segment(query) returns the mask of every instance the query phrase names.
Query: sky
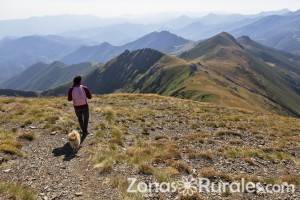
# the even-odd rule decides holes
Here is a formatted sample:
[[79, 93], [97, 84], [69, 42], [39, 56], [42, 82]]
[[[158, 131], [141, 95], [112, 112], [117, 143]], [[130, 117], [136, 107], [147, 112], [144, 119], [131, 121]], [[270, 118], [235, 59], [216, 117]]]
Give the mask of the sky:
[[100, 16], [105, 18], [110, 17], [130, 16], [151, 15], [158, 13], [177, 13], [182, 14], [216, 12], [233, 13], [254, 14], [263, 11], [277, 10], [287, 8], [293, 11], [300, 9], [300, 0], [0, 0], [0, 19], [9, 19], [26, 18], [34, 16], [57, 15], [69, 14], [90, 15]]

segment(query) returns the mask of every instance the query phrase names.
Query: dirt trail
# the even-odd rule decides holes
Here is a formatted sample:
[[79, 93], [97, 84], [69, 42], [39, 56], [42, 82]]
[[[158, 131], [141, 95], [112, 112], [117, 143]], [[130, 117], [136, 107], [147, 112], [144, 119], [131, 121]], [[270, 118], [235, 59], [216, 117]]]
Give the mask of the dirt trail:
[[27, 155], [26, 157], [9, 161], [3, 171], [0, 179], [4, 179], [28, 185], [35, 189], [38, 195], [38, 199], [49, 200], [54, 199], [58, 200], [81, 199], [109, 199], [110, 197], [103, 194], [102, 189], [103, 185], [101, 179], [89, 163], [88, 148], [94, 134], [89, 134], [84, 142], [83, 146], [75, 157], [73, 156], [70, 148], [67, 142], [66, 135], [62, 134], [50, 135], [41, 133], [36, 140], [32, 141], [29, 145], [24, 145], [23, 150]]

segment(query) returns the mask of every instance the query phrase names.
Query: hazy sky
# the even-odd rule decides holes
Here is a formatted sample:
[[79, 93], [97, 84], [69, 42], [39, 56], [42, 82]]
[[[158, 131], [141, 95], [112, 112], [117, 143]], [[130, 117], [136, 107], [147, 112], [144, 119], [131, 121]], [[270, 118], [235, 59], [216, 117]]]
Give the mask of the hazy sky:
[[0, 19], [25, 18], [32, 16], [54, 15], [69, 14], [88, 14], [106, 17], [112, 17], [128, 15], [139, 15], [159, 13], [169, 13], [178, 12], [183, 14], [191, 12], [195, 13], [219, 11], [241, 13], [255, 13], [263, 11], [276, 10], [286, 8], [293, 10], [297, 10], [300, 9], [300, 0], [0, 0]]

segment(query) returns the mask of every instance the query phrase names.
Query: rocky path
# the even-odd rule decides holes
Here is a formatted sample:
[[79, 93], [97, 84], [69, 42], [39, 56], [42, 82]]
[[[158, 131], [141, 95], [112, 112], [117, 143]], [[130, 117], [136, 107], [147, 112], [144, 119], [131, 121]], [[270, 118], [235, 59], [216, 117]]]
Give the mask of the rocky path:
[[83, 146], [75, 157], [72, 154], [72, 152], [67, 142], [66, 135], [62, 134], [57, 134], [53, 135], [40, 133], [37, 139], [32, 142], [28, 145], [24, 145], [23, 151], [28, 155], [23, 158], [9, 161], [2, 170], [1, 179], [7, 180], [27, 185], [35, 189], [38, 195], [38, 199], [48, 200], [57, 199], [55, 200], [88, 199], [109, 199], [109, 196], [100, 195], [102, 184], [101, 178], [98, 177], [96, 172], [89, 163], [88, 148], [91, 142], [92, 134], [89, 135], [84, 142]]

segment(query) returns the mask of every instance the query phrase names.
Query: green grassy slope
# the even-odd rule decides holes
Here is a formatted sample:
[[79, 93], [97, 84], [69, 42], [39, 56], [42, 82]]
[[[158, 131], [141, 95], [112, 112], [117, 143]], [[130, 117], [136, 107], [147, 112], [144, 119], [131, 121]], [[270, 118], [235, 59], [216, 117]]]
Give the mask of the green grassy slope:
[[[292, 72], [297, 74], [298, 64], [296, 67], [289, 64], [292, 62], [296, 65], [297, 61], [289, 61], [283, 58], [288, 57], [283, 52], [281, 55], [279, 51], [269, 53], [265, 49], [264, 54], [253, 53], [249, 50], [240, 44], [231, 36], [225, 33], [221, 33], [221, 34], [200, 43], [194, 48], [189, 51], [182, 54], [181, 57], [187, 60], [200, 62], [205, 66], [208, 71], [212, 71], [222, 76], [234, 84], [247, 90], [251, 93], [252, 98], [259, 95], [259, 97], [265, 99], [257, 104], [277, 104], [281, 107], [280, 110], [285, 110], [296, 115], [300, 115], [300, 97], [297, 93], [297, 85], [291, 83], [296, 80], [289, 78], [286, 72], [293, 70]], [[279, 66], [274, 68], [267, 62], [266, 57], [271, 58], [273, 57], [279, 60], [275, 63]], [[238, 94], [246, 99], [246, 95]], [[274, 56], [277, 54], [281, 56]]]

